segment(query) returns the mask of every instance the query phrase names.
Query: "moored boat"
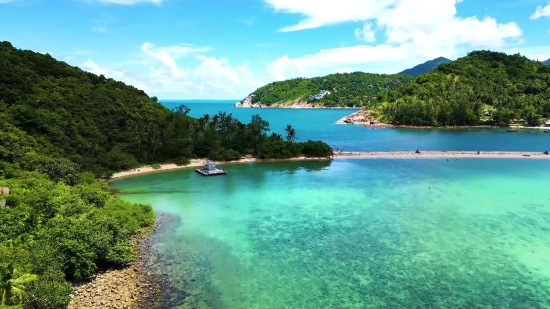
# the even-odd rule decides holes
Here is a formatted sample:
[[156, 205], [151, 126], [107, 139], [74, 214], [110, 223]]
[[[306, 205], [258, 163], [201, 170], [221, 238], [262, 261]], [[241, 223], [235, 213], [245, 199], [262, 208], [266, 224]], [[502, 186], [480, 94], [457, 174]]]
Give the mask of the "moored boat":
[[227, 171], [223, 169], [217, 164], [214, 162], [209, 161], [205, 163], [203, 167], [199, 169], [195, 169], [196, 172], [204, 176], [210, 176], [227, 175]]

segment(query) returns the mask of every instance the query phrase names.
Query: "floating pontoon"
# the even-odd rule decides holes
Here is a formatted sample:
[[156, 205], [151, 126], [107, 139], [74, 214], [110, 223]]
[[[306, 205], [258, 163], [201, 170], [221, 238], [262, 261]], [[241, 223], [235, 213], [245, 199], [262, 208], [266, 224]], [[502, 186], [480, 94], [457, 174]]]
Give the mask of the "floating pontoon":
[[223, 175], [227, 175], [227, 171], [223, 169], [217, 164], [214, 162], [210, 162], [210, 161], [205, 163], [203, 167], [199, 169], [195, 169], [196, 172], [204, 176], [212, 176]]

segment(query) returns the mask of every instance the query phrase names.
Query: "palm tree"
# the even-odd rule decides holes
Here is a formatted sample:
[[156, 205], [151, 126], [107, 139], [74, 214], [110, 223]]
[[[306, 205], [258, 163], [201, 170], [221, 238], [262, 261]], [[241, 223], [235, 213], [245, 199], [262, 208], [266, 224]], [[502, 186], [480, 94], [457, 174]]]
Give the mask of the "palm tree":
[[296, 139], [296, 132], [292, 125], [288, 124], [285, 130], [287, 134], [286, 139], [287, 141], [292, 142]]
[[17, 270], [11, 262], [7, 267], [2, 270], [0, 281], [0, 291], [1, 295], [0, 304], [2, 306], [19, 305], [24, 298], [28, 297], [27, 291], [29, 284], [37, 279], [37, 276], [33, 274], [23, 274], [19, 275]]

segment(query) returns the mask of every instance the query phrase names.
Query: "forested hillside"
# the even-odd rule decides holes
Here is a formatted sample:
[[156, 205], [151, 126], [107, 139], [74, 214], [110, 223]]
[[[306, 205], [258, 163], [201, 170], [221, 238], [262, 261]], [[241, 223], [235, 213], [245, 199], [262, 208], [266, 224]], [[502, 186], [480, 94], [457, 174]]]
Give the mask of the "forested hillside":
[[426, 73], [436, 68], [439, 64], [443, 63], [447, 63], [451, 62], [451, 60], [443, 57], [439, 57], [437, 58], [418, 65], [412, 68], [403, 71], [397, 74], [404, 74], [412, 76], [418, 76], [418, 75]]
[[[244, 125], [230, 115], [221, 113], [200, 121], [187, 116], [188, 111], [184, 106], [172, 112], [157, 102], [156, 98], [150, 98], [142, 91], [114, 80], [86, 72], [58, 61], [50, 56], [27, 51], [17, 50], [6, 41], [0, 45], [0, 109], [4, 126], [10, 124], [32, 136], [40, 153], [47, 153], [51, 156], [67, 158], [81, 166], [84, 170], [91, 171], [99, 175], [156, 162], [179, 161], [195, 157], [210, 157], [214, 159], [233, 159], [239, 155], [250, 153], [255, 154], [260, 144], [271, 142], [266, 135], [270, 128], [257, 116], [252, 124]], [[260, 122], [261, 130], [256, 129]]]
[[383, 113], [383, 121], [396, 124], [440, 126], [445, 125], [474, 125], [482, 123], [481, 113], [488, 110], [495, 124], [506, 125], [514, 119], [522, 118], [531, 125], [539, 125], [542, 118], [550, 118], [550, 67], [521, 56], [487, 51], [475, 51], [448, 64], [442, 64], [429, 73], [418, 76], [409, 83], [392, 88], [389, 92], [379, 92], [380, 102], [374, 106]]
[[295, 143], [297, 133], [290, 124], [286, 129], [286, 137], [269, 133], [269, 123], [255, 115], [247, 125], [224, 113], [195, 119], [188, 116], [189, 111], [184, 105], [170, 111], [140, 90], [122, 83], [86, 72], [58, 61], [47, 55], [14, 49], [7, 41], [0, 45], [0, 308], [51, 309], [67, 308], [72, 290], [70, 282], [89, 278], [100, 267], [125, 265], [134, 260], [136, 254], [131, 245], [131, 236], [155, 221], [152, 206], [127, 203], [112, 193], [106, 183], [96, 181], [96, 176], [106, 175], [119, 170], [157, 162], [172, 162], [183, 165], [193, 157], [227, 160], [240, 158], [244, 154], [251, 154], [261, 158], [288, 158], [301, 154], [326, 157], [333, 153], [326, 143], [312, 141]]
[[545, 61], [544, 60], [543, 64], [548, 65], [550, 65], [550, 59], [549, 59]]
[[[292, 103], [296, 101], [312, 103], [316, 105], [331, 106], [361, 106], [376, 99], [379, 91], [386, 91], [395, 86], [406, 82], [412, 77], [404, 75], [384, 75], [356, 72], [352, 73], [333, 74], [322, 77], [308, 78], [297, 78], [268, 84], [258, 89], [252, 93], [254, 96], [251, 102], [269, 105], [277, 103]], [[320, 91], [327, 91], [331, 94], [319, 95]]]

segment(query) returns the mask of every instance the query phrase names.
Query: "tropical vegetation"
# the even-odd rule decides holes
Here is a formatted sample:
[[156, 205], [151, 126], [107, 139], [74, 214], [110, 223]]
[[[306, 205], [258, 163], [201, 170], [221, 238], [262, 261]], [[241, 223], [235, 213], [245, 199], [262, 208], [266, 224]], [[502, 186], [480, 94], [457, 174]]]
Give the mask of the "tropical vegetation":
[[253, 116], [250, 123], [245, 124], [224, 112], [195, 119], [189, 116], [189, 109], [183, 106], [170, 110], [161, 105], [156, 98], [150, 98], [142, 91], [114, 80], [88, 73], [42, 54], [14, 49], [9, 42], [0, 42], [0, 188], [9, 188], [9, 194], [0, 195], [0, 308], [23, 308], [48, 309], [67, 308], [72, 290], [70, 283], [90, 278], [99, 268], [126, 265], [134, 260], [136, 255], [131, 244], [131, 237], [153, 223], [155, 217], [151, 205], [131, 204], [112, 193], [107, 183], [95, 179], [120, 170], [134, 168], [147, 164], [157, 167], [159, 163], [172, 162], [182, 165], [188, 164], [190, 158], [207, 157], [217, 160], [231, 160], [249, 154], [264, 158], [286, 158], [300, 155], [328, 157], [333, 153], [327, 144], [317, 141], [295, 142], [296, 132], [285, 137], [270, 132], [269, 123], [258, 116]]
[[[437, 126], [474, 125], [483, 124], [507, 125], [515, 120], [521, 120], [530, 125], [537, 126], [541, 124], [542, 119], [550, 117], [550, 67], [517, 54], [513, 55], [487, 51], [475, 51], [448, 64], [443, 63], [429, 73], [420, 75], [408, 83], [397, 86], [386, 92], [379, 92], [379, 101], [371, 106], [382, 112], [384, 121], [395, 124]], [[491, 116], [484, 119], [484, 115]]]
[[[385, 91], [397, 85], [407, 82], [412, 77], [405, 75], [395, 75], [373, 74], [358, 72], [352, 73], [333, 74], [322, 77], [308, 78], [298, 78], [282, 81], [274, 82], [259, 88], [251, 94], [253, 103], [261, 103], [265, 105], [282, 104], [290, 104], [296, 102], [309, 103], [315, 105], [320, 105], [330, 107], [343, 106], [341, 107], [363, 106], [370, 102], [375, 101], [379, 91], [383, 90]], [[331, 93], [327, 95], [318, 95], [325, 90]]]

